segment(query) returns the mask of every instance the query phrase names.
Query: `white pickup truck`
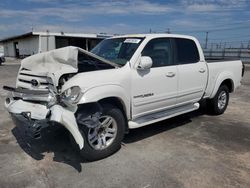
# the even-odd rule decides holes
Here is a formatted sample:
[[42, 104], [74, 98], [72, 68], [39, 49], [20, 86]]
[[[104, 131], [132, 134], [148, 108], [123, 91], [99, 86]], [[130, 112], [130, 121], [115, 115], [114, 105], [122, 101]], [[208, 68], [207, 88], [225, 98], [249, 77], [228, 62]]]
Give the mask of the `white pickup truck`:
[[169, 34], [138, 34], [112, 37], [101, 42], [90, 52], [76, 47], [67, 47], [31, 56], [23, 60], [16, 81], [16, 87], [3, 86], [10, 93], [5, 102], [5, 106], [16, 121], [30, 135], [35, 138], [39, 138], [41, 129], [59, 123], [69, 131], [72, 143], [79, 146], [81, 155], [88, 160], [97, 160], [108, 156], [119, 149], [125, 133], [132, 129], [137, 128], [163, 120], [198, 109], [200, 100], [207, 100], [208, 108], [215, 114], [222, 114], [227, 108], [230, 93], [234, 91], [240, 84], [244, 72], [243, 63], [239, 60], [206, 62], [200, 45], [196, 38], [189, 36]]

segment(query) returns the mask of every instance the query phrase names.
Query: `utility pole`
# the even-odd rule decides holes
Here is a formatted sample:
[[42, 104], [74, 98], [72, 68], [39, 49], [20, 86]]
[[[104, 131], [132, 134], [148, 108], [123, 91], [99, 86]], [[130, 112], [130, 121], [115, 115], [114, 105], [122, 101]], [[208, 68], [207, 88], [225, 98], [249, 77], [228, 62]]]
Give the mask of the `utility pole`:
[[170, 34], [170, 28], [167, 28], [167, 33]]
[[152, 31], [150, 27], [149, 33], [152, 33]]
[[46, 41], [47, 43], [46, 48], [47, 46], [47, 51], [49, 51], [49, 30], [46, 30], [47, 36], [46, 35], [47, 39]]
[[205, 49], [207, 49], [208, 41], [208, 32], [206, 32], [205, 47]]

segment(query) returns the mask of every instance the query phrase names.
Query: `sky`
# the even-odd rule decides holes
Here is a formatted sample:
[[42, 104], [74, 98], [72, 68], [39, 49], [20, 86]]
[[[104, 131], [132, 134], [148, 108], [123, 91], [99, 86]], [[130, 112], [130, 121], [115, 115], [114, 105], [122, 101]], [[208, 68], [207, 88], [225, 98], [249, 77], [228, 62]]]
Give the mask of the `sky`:
[[222, 43], [227, 42], [227, 45], [234, 44], [242, 44], [247, 45], [250, 40], [250, 0], [156, 0], [125, 0], [121, 1], [113, 0], [52, 0], [0, 0], [0, 38], [3, 38], [32, 31], [44, 31], [55, 32], [94, 33], [124, 34], [156, 32], [161, 33], [169, 31], [175, 33], [193, 35], [199, 39], [202, 44], [205, 43], [206, 32], [208, 32], [208, 43]]

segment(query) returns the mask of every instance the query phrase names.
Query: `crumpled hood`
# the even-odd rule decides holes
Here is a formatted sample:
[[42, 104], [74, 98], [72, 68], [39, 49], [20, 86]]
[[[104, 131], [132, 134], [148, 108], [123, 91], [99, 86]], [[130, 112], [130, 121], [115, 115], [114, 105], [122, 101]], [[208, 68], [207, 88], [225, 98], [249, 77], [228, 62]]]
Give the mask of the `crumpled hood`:
[[53, 50], [46, 52], [40, 53], [26, 58], [21, 61], [22, 67], [29, 69], [31, 69], [34, 71], [40, 71], [44, 70], [52, 72], [58, 71], [63, 67], [69, 65], [76, 69], [77, 69], [77, 65], [78, 49], [77, 47], [69, 46], [70, 47], [66, 47]]
[[40, 74], [45, 73], [43, 74], [49, 76], [53, 75], [57, 81], [60, 77], [61, 75], [69, 73], [73, 73], [77, 72], [78, 68], [77, 69], [78, 57], [78, 48], [76, 47], [68, 46], [70, 47], [66, 47], [49, 51], [47, 52], [37, 54], [26, 58], [21, 61], [21, 68], [27, 69], [31, 71], [32, 71], [33, 74], [37, 74], [36, 73]]
[[[57, 87], [59, 84], [59, 80], [61, 76], [67, 74], [78, 73], [78, 53], [82, 53], [89, 57], [110, 65], [117, 68], [117, 65], [92, 53], [77, 47], [69, 46], [70, 47], [65, 47], [34, 55], [26, 58], [22, 60], [20, 69], [18, 75], [16, 87], [21, 87], [31, 89], [42, 89], [47, 88], [47, 84], [52, 82], [54, 87]], [[34, 80], [38, 82], [39, 87], [33, 87], [31, 81], [35, 81]]]
[[77, 73], [78, 71], [78, 53], [79, 51], [93, 58], [116, 67], [117, 65], [96, 55], [92, 53], [77, 47], [69, 46], [70, 47], [66, 47], [57, 49], [42, 53], [37, 54], [26, 58], [21, 61], [21, 66], [19, 74], [22, 70], [26, 75], [28, 70], [30, 72], [34, 75], [41, 75], [50, 77], [53, 81], [54, 85], [57, 86], [59, 80], [62, 75], [72, 73]]
[[89, 56], [102, 62], [110, 65], [114, 67], [118, 67], [118, 65], [100, 57], [92, 53], [77, 47], [72, 46], [68, 46], [68, 47], [61, 48], [42, 53], [37, 54], [26, 58], [21, 61], [21, 66], [20, 71], [24, 70], [25, 71], [30, 71], [33, 73], [31, 74], [40, 75], [51, 77], [53, 81], [56, 86], [58, 85], [58, 81], [62, 75], [70, 73], [77, 73], [78, 69], [78, 55], [79, 51]]

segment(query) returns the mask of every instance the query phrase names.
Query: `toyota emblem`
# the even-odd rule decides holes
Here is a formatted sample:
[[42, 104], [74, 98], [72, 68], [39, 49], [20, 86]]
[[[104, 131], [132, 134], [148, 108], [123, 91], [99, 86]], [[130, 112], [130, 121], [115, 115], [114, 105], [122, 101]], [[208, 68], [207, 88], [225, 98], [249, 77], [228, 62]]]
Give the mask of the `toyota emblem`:
[[31, 85], [35, 87], [38, 87], [39, 83], [36, 79], [32, 79], [31, 81]]

